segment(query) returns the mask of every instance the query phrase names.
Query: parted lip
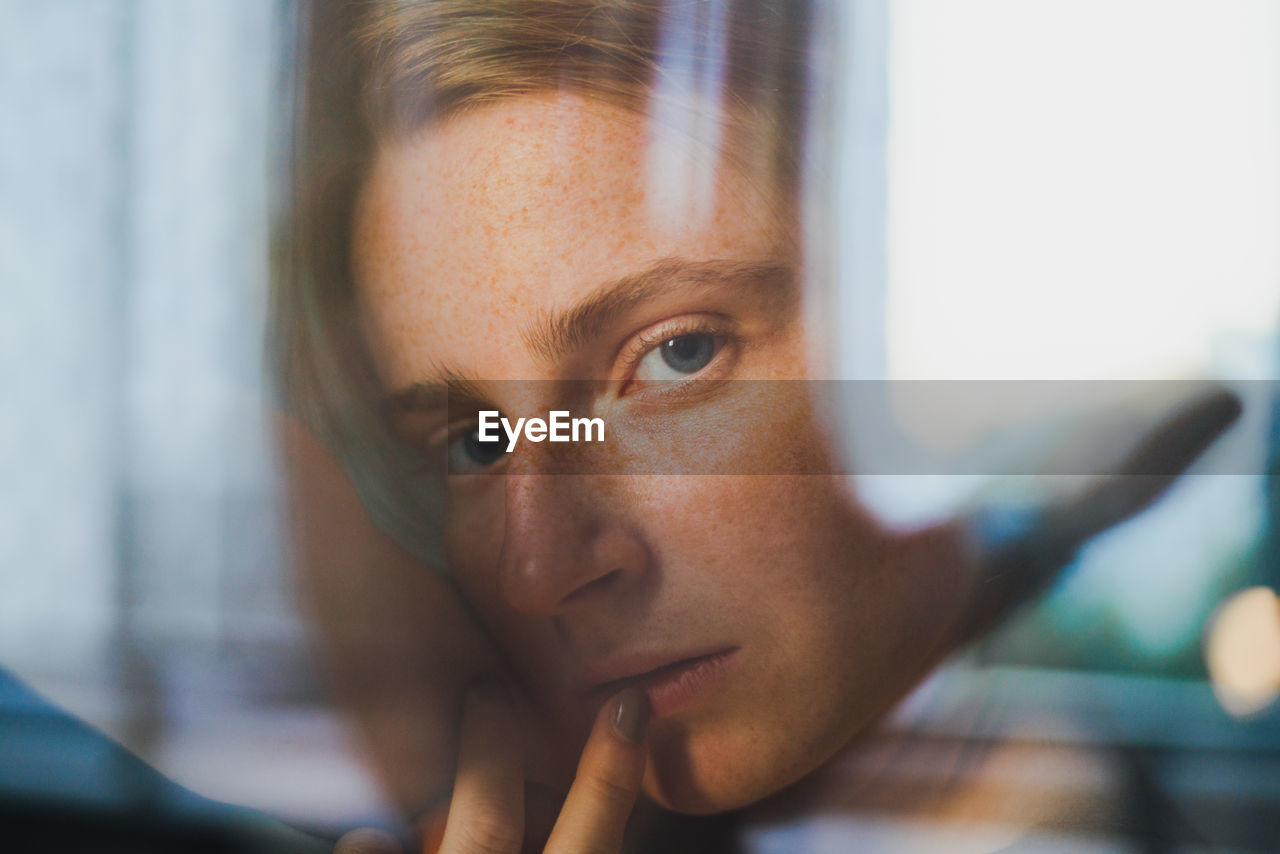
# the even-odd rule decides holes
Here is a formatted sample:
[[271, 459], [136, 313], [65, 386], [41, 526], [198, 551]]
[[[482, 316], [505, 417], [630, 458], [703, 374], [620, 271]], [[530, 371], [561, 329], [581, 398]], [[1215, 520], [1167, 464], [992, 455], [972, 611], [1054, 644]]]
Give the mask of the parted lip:
[[696, 665], [701, 662], [725, 656], [736, 651], [738, 647], [730, 645], [688, 652], [638, 653], [615, 657], [585, 669], [581, 697], [584, 702], [592, 704], [602, 701], [628, 687], [639, 686], [648, 681]]

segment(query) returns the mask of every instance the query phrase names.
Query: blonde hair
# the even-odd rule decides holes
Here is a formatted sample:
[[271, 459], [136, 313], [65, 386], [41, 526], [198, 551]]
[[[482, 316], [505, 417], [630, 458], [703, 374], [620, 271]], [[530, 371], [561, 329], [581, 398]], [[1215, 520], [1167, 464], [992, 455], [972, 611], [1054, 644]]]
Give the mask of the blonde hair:
[[438, 544], [440, 500], [402, 475], [413, 466], [381, 416], [381, 385], [361, 328], [359, 304], [351, 274], [351, 224], [356, 197], [379, 142], [401, 140], [457, 113], [530, 93], [568, 90], [643, 113], [652, 90], [676, 69], [716, 61], [718, 96], [744, 129], [750, 161], [781, 187], [794, 189], [806, 106], [809, 0], [446, 0], [316, 0], [304, 7], [302, 18], [302, 78], [295, 107], [290, 213], [280, 237], [269, 322], [270, 351], [283, 405], [327, 443], [349, 473], [374, 520], [418, 556], [443, 566]]

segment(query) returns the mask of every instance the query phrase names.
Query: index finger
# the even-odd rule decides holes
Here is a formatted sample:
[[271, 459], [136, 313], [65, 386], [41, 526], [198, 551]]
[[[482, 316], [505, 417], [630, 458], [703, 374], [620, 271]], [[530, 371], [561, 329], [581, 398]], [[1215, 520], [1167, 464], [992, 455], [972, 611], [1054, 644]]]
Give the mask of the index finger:
[[642, 783], [646, 758], [643, 740], [649, 712], [648, 698], [643, 691], [632, 688], [624, 691], [600, 710], [580, 760], [575, 778], [545, 850], [549, 854], [616, 854], [621, 848], [625, 828]]

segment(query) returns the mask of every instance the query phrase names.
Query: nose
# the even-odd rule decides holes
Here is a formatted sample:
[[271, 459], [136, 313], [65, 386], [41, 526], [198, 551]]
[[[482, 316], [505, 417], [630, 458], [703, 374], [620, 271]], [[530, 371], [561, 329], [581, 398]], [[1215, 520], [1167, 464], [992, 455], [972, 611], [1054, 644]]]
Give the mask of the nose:
[[498, 592], [507, 605], [517, 612], [533, 616], [557, 616], [628, 594], [650, 570], [651, 556], [643, 538], [618, 505], [619, 496], [610, 496], [604, 479], [592, 474], [531, 474], [512, 469], [505, 477], [506, 499], [503, 542], [498, 569]]

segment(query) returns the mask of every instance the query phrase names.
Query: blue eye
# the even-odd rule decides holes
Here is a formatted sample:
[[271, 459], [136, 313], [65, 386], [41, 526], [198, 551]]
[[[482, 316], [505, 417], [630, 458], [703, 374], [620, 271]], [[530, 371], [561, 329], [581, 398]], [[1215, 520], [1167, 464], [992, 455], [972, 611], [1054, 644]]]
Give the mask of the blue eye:
[[505, 431], [500, 431], [500, 437], [495, 441], [481, 441], [478, 427], [473, 427], [464, 434], [459, 435], [449, 442], [447, 449], [447, 460], [448, 470], [452, 473], [474, 473], [490, 467], [501, 461], [505, 455], [508, 442]]
[[675, 337], [664, 342], [659, 349], [663, 360], [670, 368], [684, 374], [690, 374], [700, 370], [708, 364], [715, 352], [715, 339], [710, 335], [703, 332]]
[[636, 379], [645, 382], [673, 380], [696, 373], [702, 370], [712, 361], [719, 349], [719, 339], [710, 333], [698, 332], [676, 336], [664, 341], [641, 359], [636, 371]]

